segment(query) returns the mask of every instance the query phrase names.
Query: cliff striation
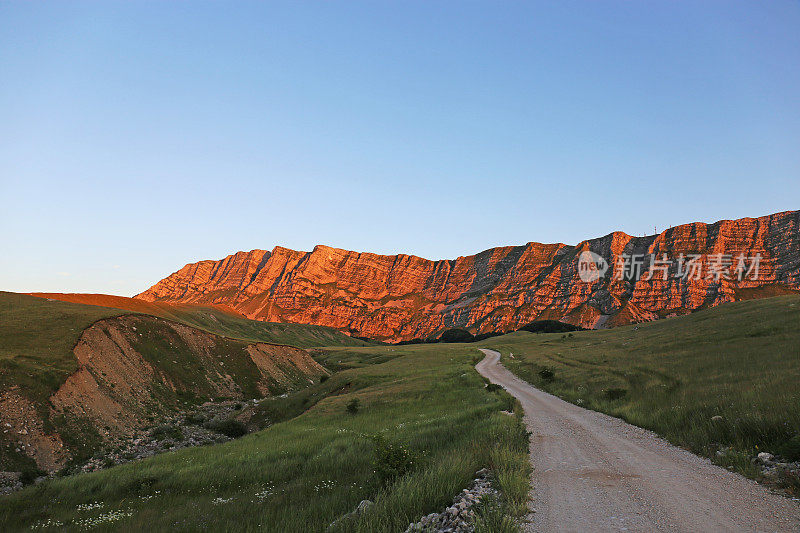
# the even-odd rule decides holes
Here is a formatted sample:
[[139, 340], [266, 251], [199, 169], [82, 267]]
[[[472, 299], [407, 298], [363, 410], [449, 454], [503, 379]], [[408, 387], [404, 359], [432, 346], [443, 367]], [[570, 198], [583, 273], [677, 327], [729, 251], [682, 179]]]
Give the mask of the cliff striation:
[[[537, 319], [554, 319], [589, 327], [605, 327], [682, 314], [726, 302], [800, 291], [800, 211], [789, 211], [762, 217], [680, 225], [653, 236], [634, 237], [619, 231], [574, 245], [529, 243], [522, 246], [499, 247], [453, 260], [433, 261], [414, 256], [360, 253], [318, 245], [310, 253], [281, 248], [236, 253], [218, 261], [207, 260], [189, 264], [135, 297], [148, 302], [175, 302], [226, 305], [252, 319], [331, 326], [351, 334], [389, 341], [424, 338], [453, 327], [465, 328], [474, 333], [511, 330]], [[606, 275], [588, 282], [581, 278], [579, 260], [588, 250], [608, 264]], [[695, 258], [695, 269], [687, 268], [689, 260]]]

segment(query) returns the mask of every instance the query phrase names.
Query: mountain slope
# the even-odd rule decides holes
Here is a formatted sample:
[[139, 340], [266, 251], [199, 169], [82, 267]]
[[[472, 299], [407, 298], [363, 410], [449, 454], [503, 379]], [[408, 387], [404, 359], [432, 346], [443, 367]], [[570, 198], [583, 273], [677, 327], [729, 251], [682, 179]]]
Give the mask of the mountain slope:
[[0, 418], [4, 422], [0, 439], [0, 470], [24, 472], [57, 470], [69, 460], [87, 458], [104, 443], [115, 442], [160, 419], [210, 400], [259, 398], [306, 386], [328, 372], [304, 350], [297, 347], [224, 337], [177, 322], [145, 314], [131, 314], [122, 310], [55, 301], [12, 293], [0, 293]]
[[[394, 341], [425, 337], [448, 328], [459, 327], [478, 333], [515, 329], [536, 319], [556, 319], [588, 327], [623, 324], [682, 314], [726, 302], [800, 290], [800, 210], [754, 218], [677, 226], [653, 236], [634, 237], [618, 232], [574, 245], [529, 243], [523, 246], [500, 247], [454, 260], [432, 261], [410, 255], [378, 255], [318, 246], [311, 252], [300, 252], [278, 247], [270, 251], [239, 252], [219, 261], [202, 261], [187, 265], [136, 297], [145, 302], [173, 302], [226, 305], [252, 319], [326, 325], [361, 336]], [[759, 279], [688, 279], [675, 277], [675, 264], [668, 279], [615, 280], [611, 275], [588, 284], [579, 279], [578, 256], [585, 250], [601, 255], [613, 268], [615, 259], [625, 253], [646, 255], [643, 265], [647, 269], [650, 255], [675, 257], [686, 254], [761, 256]]]

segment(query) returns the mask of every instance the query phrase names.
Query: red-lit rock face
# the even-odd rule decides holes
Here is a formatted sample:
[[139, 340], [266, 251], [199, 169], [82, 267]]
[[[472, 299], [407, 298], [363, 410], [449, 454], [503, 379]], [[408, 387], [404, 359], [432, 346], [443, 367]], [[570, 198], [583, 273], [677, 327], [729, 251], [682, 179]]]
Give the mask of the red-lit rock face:
[[[136, 297], [148, 301], [226, 304], [253, 319], [332, 326], [356, 335], [392, 341], [426, 337], [449, 327], [464, 327], [475, 333], [515, 329], [536, 319], [557, 319], [589, 327], [610, 326], [680, 314], [730, 301], [773, 295], [800, 288], [800, 210], [751, 219], [689, 224], [671, 228], [656, 236], [634, 237], [618, 232], [575, 245], [530, 243], [523, 246], [494, 248], [472, 256], [436, 261], [405, 255], [388, 256], [316, 246], [312, 252], [300, 252], [279, 247], [271, 251], [240, 252], [219, 261], [203, 261], [187, 265]], [[675, 278], [673, 264], [667, 281], [657, 272], [649, 279], [622, 282], [613, 278], [615, 258], [622, 254], [661, 255], [666, 253], [671, 260], [682, 254], [729, 255], [761, 256], [759, 280], [706, 279], [707, 264], [701, 280]], [[610, 266], [607, 276], [587, 284], [578, 277], [578, 255], [587, 249], [604, 257]]]

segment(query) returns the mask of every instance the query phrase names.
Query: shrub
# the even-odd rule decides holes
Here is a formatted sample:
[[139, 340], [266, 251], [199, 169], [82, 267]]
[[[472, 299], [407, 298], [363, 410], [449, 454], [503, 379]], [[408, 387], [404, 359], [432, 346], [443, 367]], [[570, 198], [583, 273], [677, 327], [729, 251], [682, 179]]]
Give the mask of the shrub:
[[186, 424], [201, 426], [206, 420], [205, 414], [197, 413], [193, 413], [186, 415]]
[[329, 378], [329, 376], [327, 375], [322, 375], [320, 378], [320, 383], [325, 383]]
[[237, 438], [247, 434], [247, 428], [243, 423], [233, 419], [227, 419], [225, 420], [210, 420], [203, 424], [205, 428], [227, 436], [231, 438]]
[[553, 370], [546, 368], [545, 369], [541, 369], [538, 373], [541, 379], [548, 382], [553, 380], [554, 378], [554, 374]]
[[46, 473], [35, 466], [25, 466], [22, 470], [19, 480], [23, 485], [27, 485], [34, 482], [38, 477], [47, 475]]
[[375, 471], [382, 482], [389, 483], [411, 471], [418, 462], [417, 454], [404, 445], [391, 443], [382, 435], [375, 435], [370, 437], [374, 444], [376, 457], [375, 462]]
[[503, 393], [501, 397], [503, 402], [503, 406], [504, 410], [510, 413], [514, 413], [516, 408], [517, 401], [516, 398], [507, 393]]
[[486, 390], [489, 392], [495, 392], [501, 390], [502, 388], [499, 384], [490, 383], [486, 385]]
[[353, 414], [353, 415], [357, 413], [360, 407], [360, 400], [357, 398], [353, 398], [346, 406], [347, 411], [351, 414]]
[[180, 440], [183, 438], [183, 433], [180, 427], [168, 424], [158, 426], [151, 430], [150, 435], [154, 440], [167, 440], [165, 439]]
[[800, 435], [795, 435], [795, 436], [778, 447], [777, 452], [783, 457], [789, 461], [796, 461], [800, 460]]
[[626, 389], [618, 388], [610, 388], [605, 391], [606, 395], [608, 399], [613, 401], [621, 399], [626, 395], [627, 391]]
[[445, 330], [440, 336], [438, 341], [444, 343], [474, 342], [474, 336], [468, 331], [463, 329], [456, 328]]

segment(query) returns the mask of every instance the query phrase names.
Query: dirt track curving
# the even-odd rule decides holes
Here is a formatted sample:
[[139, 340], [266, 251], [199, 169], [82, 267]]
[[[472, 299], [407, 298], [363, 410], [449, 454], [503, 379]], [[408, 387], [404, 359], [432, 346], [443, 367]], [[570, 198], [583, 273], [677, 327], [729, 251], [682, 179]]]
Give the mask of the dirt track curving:
[[714, 465], [709, 461], [669, 444], [652, 433], [603, 414], [581, 408], [535, 388], [517, 377], [500, 364], [498, 351], [481, 349], [486, 356], [475, 368], [493, 382], [501, 385], [523, 404], [526, 426], [532, 433], [530, 451], [533, 468], [531, 514], [524, 530], [541, 532], [654, 531], [731, 532], [800, 532], [800, 507], [796, 501], [774, 494], [759, 484]]

